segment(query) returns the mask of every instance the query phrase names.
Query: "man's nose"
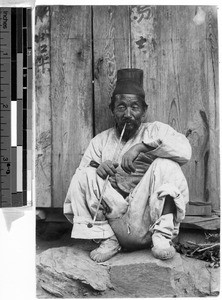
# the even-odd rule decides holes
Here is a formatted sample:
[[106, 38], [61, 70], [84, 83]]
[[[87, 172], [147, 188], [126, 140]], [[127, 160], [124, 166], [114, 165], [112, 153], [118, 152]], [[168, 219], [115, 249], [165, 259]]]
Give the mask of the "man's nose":
[[130, 107], [128, 107], [125, 111], [125, 117], [132, 117], [132, 112]]

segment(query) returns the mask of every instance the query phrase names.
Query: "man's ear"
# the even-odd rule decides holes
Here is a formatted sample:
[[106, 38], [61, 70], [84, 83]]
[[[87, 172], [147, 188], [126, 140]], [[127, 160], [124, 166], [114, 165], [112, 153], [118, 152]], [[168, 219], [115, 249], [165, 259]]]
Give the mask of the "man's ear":
[[112, 116], [114, 116], [114, 112], [113, 111], [112, 106], [113, 105], [109, 104], [109, 108]]
[[145, 109], [144, 110], [142, 116], [143, 120], [146, 116], [148, 106], [147, 106], [143, 108]]

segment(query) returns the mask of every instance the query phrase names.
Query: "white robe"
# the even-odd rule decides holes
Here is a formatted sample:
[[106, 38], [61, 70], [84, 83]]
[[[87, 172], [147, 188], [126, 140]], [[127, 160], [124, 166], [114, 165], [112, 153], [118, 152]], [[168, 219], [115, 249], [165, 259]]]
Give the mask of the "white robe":
[[[160, 216], [163, 208], [165, 197], [159, 197], [159, 191], [165, 189], [168, 193], [173, 195], [174, 201], [177, 207], [177, 216], [175, 216], [175, 232], [178, 232], [179, 224], [185, 216], [185, 206], [189, 199], [189, 194], [186, 180], [181, 170], [180, 166], [188, 162], [191, 156], [191, 147], [188, 140], [184, 135], [177, 132], [169, 125], [160, 122], [142, 123], [134, 136], [126, 142], [122, 141], [119, 148], [119, 151], [115, 159], [119, 164], [115, 177], [109, 179], [103, 199], [111, 209], [111, 213], [106, 215], [106, 219], [109, 219], [112, 227], [112, 220], [127, 218], [127, 233], [134, 231], [133, 238], [144, 230], [140, 227], [148, 228], [152, 228]], [[92, 228], [88, 228], [87, 224], [92, 221], [104, 182], [96, 173], [96, 169], [89, 166], [91, 160], [95, 161], [99, 164], [107, 160], [112, 160], [119, 141], [119, 137], [116, 132], [116, 128], [111, 128], [94, 137], [91, 141], [80, 163], [79, 167], [73, 176], [64, 204], [64, 213], [69, 220], [73, 223], [72, 237], [85, 239], [107, 238], [113, 235], [113, 230], [107, 222], [103, 222], [99, 223]], [[146, 153], [141, 153], [134, 162], [136, 168], [136, 172], [129, 174], [125, 173], [121, 167], [121, 163], [122, 157], [130, 148], [139, 143], [143, 143], [150, 146], [155, 147], [155, 149]], [[112, 187], [116, 185], [122, 191], [130, 195], [126, 199]], [[101, 209], [99, 216], [100, 220], [105, 220]], [[117, 227], [121, 226], [119, 222]], [[145, 230], [143, 236], [146, 236]]]

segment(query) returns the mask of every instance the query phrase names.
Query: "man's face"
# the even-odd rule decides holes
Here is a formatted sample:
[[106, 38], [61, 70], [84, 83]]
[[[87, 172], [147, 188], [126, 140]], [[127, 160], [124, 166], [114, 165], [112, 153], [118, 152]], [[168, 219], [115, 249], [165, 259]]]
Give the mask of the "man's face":
[[141, 99], [136, 95], [126, 94], [122, 94], [120, 95], [116, 95], [115, 98], [115, 103], [114, 107], [113, 114], [116, 124], [118, 132], [121, 133], [121, 132], [126, 122], [126, 126], [125, 133], [122, 139], [126, 140], [130, 139], [136, 132], [140, 125], [142, 121], [142, 118], [145, 116], [146, 110]]

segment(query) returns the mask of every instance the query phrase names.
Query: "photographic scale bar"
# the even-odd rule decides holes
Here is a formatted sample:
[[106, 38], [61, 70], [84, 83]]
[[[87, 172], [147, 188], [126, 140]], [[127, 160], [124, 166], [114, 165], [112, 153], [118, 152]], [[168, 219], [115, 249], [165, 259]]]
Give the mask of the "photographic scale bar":
[[0, 182], [0, 207], [16, 207], [20, 206], [31, 205], [31, 122], [32, 116], [31, 112], [32, 106], [32, 47], [31, 16], [31, 9], [27, 8], [0, 8], [0, 102], [0, 155], [1, 159]]

